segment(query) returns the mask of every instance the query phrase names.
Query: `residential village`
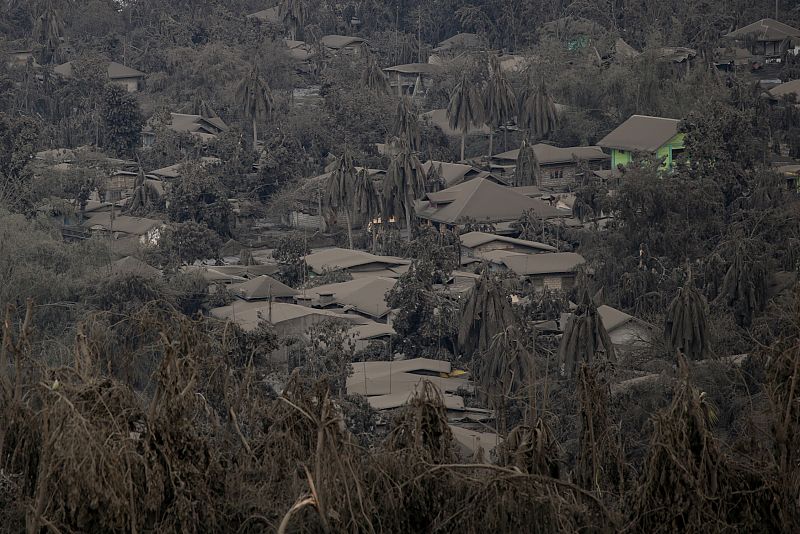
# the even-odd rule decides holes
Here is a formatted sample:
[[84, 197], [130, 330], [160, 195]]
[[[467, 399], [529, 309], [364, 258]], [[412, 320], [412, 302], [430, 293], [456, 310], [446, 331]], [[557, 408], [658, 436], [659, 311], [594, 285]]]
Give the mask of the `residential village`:
[[[571, 510], [541, 520], [539, 531], [574, 531], [591, 524], [636, 524], [634, 531], [695, 531], [707, 522], [748, 531], [791, 532], [799, 483], [800, 410], [779, 392], [800, 370], [772, 370], [796, 346], [800, 149], [800, 11], [757, 2], [732, 15], [721, 2], [707, 18], [696, 5], [688, 18], [633, 31], [641, 23], [573, 6], [530, 13], [521, 1], [513, 17], [501, 18], [500, 7], [461, 8], [446, 17], [417, 1], [402, 14], [399, 2], [199, 1], [154, 8], [152, 1], [54, 1], [8, 6], [0, 30], [0, 227], [0, 302], [6, 311], [1, 366], [4, 402], [26, 404], [10, 385], [23, 383], [21, 368], [9, 371], [21, 351], [54, 367], [30, 372], [51, 393], [67, 380], [57, 366], [73, 367], [84, 387], [111, 376], [156, 407], [167, 398], [210, 425], [224, 426], [231, 453], [280, 461], [266, 429], [283, 423], [277, 407], [266, 424], [250, 412], [280, 398], [324, 427], [326, 416], [340, 423], [364, 451], [343, 454], [345, 465], [397, 445], [405, 454], [430, 438], [419, 425], [441, 423], [448, 442], [419, 465], [479, 464], [553, 479], [564, 485], [543, 505]], [[256, 505], [263, 487], [236, 479], [246, 494], [230, 523], [243, 531], [451, 531], [437, 512], [380, 526], [342, 496], [340, 468], [292, 457], [306, 468], [280, 481], [293, 491]], [[697, 480], [665, 490], [648, 479], [648, 469], [683, 470], [655, 452], [667, 408], [674, 419], [705, 409], [700, 434], [719, 448], [699, 456], [747, 449], [747, 468], [768, 473], [753, 492], [774, 503], [769, 523], [756, 500], [703, 509], [712, 496]], [[178, 521], [120, 512], [133, 527], [112, 527], [102, 512], [69, 513], [55, 489], [43, 511], [25, 513], [28, 531], [188, 531], [191, 521], [211, 521], [209, 510]], [[463, 531], [523, 531], [527, 529], [494, 508], [457, 520]], [[0, 418], [0, 474], [24, 472], [12, 451], [10, 412]], [[652, 502], [682, 491], [696, 508], [651, 511]], [[36, 502], [48, 475], [40, 483], [9, 482], [27, 502]], [[786, 430], [771, 438], [771, 409], [786, 409]], [[489, 499], [537, 500], [512, 484]], [[207, 504], [218, 531], [227, 531], [220, 506]], [[202, 409], [176, 393], [197, 387]], [[617, 506], [624, 497], [636, 500], [634, 513]], [[725, 491], [745, 492], [732, 474]], [[771, 462], [780, 464], [796, 478], [784, 480]], [[772, 457], [772, 446], [796, 451]], [[304, 494], [315, 503], [297, 512]], [[61, 385], [65, 399], [80, 390]]]

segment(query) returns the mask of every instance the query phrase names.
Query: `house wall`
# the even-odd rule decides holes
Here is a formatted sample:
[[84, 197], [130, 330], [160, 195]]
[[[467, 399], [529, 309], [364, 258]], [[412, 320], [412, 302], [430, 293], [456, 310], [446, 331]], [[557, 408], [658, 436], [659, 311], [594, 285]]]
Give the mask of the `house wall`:
[[[568, 190], [573, 188], [576, 183], [576, 174], [578, 167], [576, 163], [572, 162], [566, 162], [561, 164], [547, 165], [541, 165], [541, 182], [539, 185], [544, 188], [552, 190]], [[589, 161], [589, 168], [592, 170], [599, 170], [603, 169], [605, 165], [605, 161]]]
[[[684, 133], [679, 133], [674, 137], [658, 149], [656, 156], [664, 159], [664, 164], [661, 168], [665, 170], [672, 167], [680, 152], [684, 150]], [[616, 168], [620, 165], [626, 166], [633, 160], [631, 151], [616, 149], [612, 149], [611, 153], [612, 161], [612, 169]]]
[[323, 218], [319, 215], [314, 215], [300, 211], [292, 210], [288, 216], [288, 225], [295, 228], [301, 228], [315, 230], [319, 230], [324, 224]]
[[541, 291], [545, 288], [552, 290], [569, 290], [573, 288], [575, 280], [575, 275], [572, 273], [537, 275], [529, 277], [536, 291]]
[[120, 78], [118, 79], [111, 80], [111, 83], [113, 83], [124, 88], [129, 93], [138, 91], [140, 86], [140, 78]]
[[505, 250], [529, 254], [534, 254], [544, 252], [540, 250], [528, 247], [500, 241], [494, 241], [471, 248], [463, 247], [464, 255], [467, 257], [473, 257], [478, 253], [487, 253], [496, 250]]

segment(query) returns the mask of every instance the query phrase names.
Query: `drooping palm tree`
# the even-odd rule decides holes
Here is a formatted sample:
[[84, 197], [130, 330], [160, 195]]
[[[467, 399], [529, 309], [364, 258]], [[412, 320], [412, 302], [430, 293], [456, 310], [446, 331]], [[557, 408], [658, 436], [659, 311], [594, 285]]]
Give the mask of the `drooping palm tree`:
[[490, 58], [490, 76], [484, 88], [483, 95], [483, 106], [485, 113], [485, 122], [490, 129], [489, 144], [489, 156], [490, 161], [493, 154], [493, 142], [495, 130], [509, 123], [516, 113], [516, 99], [512, 85], [502, 71], [498, 57], [493, 55]]
[[390, 93], [390, 84], [384, 72], [380, 67], [373, 55], [369, 53], [365, 68], [362, 72], [361, 82], [364, 87], [374, 94], [383, 95]]
[[252, 121], [253, 135], [253, 146], [255, 151], [258, 139], [258, 122], [267, 120], [273, 112], [274, 108], [274, 103], [271, 91], [267, 83], [260, 75], [258, 68], [254, 66], [246, 77], [241, 80], [237, 87], [236, 94], [236, 99], [238, 104], [248, 118]]
[[349, 249], [353, 248], [351, 212], [351, 208], [354, 191], [355, 180], [357, 172], [354, 166], [352, 157], [347, 148], [344, 153], [335, 163], [327, 180], [323, 198], [323, 206], [331, 212], [338, 214], [344, 212], [346, 220], [348, 235]]
[[429, 192], [437, 192], [446, 188], [446, 182], [443, 176], [442, 164], [440, 162], [438, 165], [431, 162], [431, 165], [427, 173], [427, 181], [426, 190]]
[[40, 4], [40, 11], [35, 21], [34, 28], [34, 37], [38, 43], [42, 45], [42, 53], [40, 59], [43, 65], [53, 62], [58, 59], [59, 51], [61, 47], [61, 41], [64, 30], [64, 23], [62, 15], [56, 3], [52, 0], [48, 0]]
[[290, 36], [292, 40], [296, 40], [299, 34], [303, 30], [308, 14], [309, 8], [307, 0], [282, 0], [279, 6], [279, 15], [282, 19], [284, 23], [290, 30]]
[[133, 193], [126, 207], [126, 211], [131, 215], [138, 216], [142, 216], [147, 214], [153, 209], [160, 199], [160, 195], [153, 185], [147, 182], [143, 169], [140, 167], [139, 172], [134, 182]]
[[474, 85], [465, 72], [461, 80], [456, 86], [452, 92], [447, 110], [447, 114], [450, 127], [455, 130], [460, 130], [462, 134], [460, 155], [462, 162], [465, 158], [465, 148], [466, 138], [471, 128], [481, 124], [483, 116], [483, 108], [480, 96]]
[[664, 335], [668, 350], [672, 353], [680, 352], [690, 359], [702, 359], [709, 352], [709, 332], [707, 323], [708, 309], [708, 304], [705, 298], [696, 288], [690, 272], [689, 277], [669, 306], [665, 318]]
[[525, 140], [523, 140], [519, 150], [515, 172], [515, 184], [518, 186], [526, 186], [539, 185], [541, 174], [541, 169], [533, 147]]
[[395, 131], [398, 137], [411, 151], [415, 152], [419, 149], [420, 141], [420, 135], [419, 120], [415, 109], [411, 101], [406, 95], [399, 99], [395, 119]]
[[382, 207], [381, 202], [373, 181], [366, 169], [361, 169], [356, 173], [352, 202], [353, 200], [353, 211], [361, 218], [361, 223], [369, 226], [372, 234], [372, 247], [374, 253], [376, 248], [376, 237], [377, 225], [373, 222], [381, 212]]
[[563, 374], [569, 377], [574, 376], [582, 363], [592, 364], [597, 360], [615, 361], [616, 357], [614, 347], [595, 305], [588, 291], [584, 290], [580, 303], [568, 320], [558, 351], [559, 363]]
[[406, 225], [408, 232], [408, 240], [411, 241], [411, 225], [414, 200], [420, 198], [424, 194], [425, 188], [426, 174], [418, 158], [401, 142], [401, 149], [398, 154], [393, 157], [383, 183], [383, 220], [387, 221], [391, 218], [405, 217]]
[[488, 350], [495, 336], [504, 331], [507, 326], [513, 324], [514, 316], [511, 301], [499, 282], [490, 276], [485, 270], [481, 277], [471, 291], [462, 308], [458, 339], [458, 347], [464, 355], [471, 356], [477, 353], [483, 353]]
[[518, 124], [526, 132], [527, 136], [531, 136], [535, 139], [542, 139], [552, 132], [556, 127], [558, 118], [555, 103], [549, 94], [544, 80], [542, 80], [538, 87], [534, 89], [531, 83], [521, 95], [518, 116]]

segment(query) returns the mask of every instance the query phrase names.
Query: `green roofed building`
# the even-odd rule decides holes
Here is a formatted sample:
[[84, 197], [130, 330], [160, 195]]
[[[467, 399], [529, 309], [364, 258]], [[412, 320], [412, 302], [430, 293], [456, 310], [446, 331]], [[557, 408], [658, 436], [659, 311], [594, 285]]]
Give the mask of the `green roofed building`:
[[611, 151], [612, 169], [629, 164], [632, 160], [635, 153], [642, 153], [655, 155], [663, 160], [663, 168], [668, 169], [672, 167], [678, 157], [682, 155], [685, 149], [684, 144], [684, 134], [679, 132], [680, 121], [676, 119], [638, 115], [633, 115], [621, 125], [611, 132], [597, 144], [602, 147]]

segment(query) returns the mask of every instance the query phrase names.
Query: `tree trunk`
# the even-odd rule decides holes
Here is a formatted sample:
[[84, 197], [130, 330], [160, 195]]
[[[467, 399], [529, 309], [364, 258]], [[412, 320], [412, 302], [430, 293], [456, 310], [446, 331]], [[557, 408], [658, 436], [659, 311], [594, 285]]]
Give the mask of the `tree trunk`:
[[465, 149], [466, 135], [466, 131], [465, 129], [462, 133], [461, 143], [460, 154], [460, 161], [463, 162], [465, 158]]
[[349, 209], [345, 209], [345, 215], [348, 233], [348, 237], [349, 247], [352, 251], [353, 247], [352, 226], [351, 219], [349, 211]]
[[254, 151], [257, 151], [257, 140], [258, 142], [257, 133], [257, 123], [255, 115], [252, 120], [253, 132], [253, 147]]
[[408, 201], [411, 199], [407, 199], [406, 203], [404, 207], [406, 222], [408, 234], [408, 242], [412, 242], [411, 221], [411, 211], [408, 205]]
[[372, 245], [372, 253], [375, 254], [377, 253], [377, 245], [376, 241], [377, 235], [377, 230], [376, 225], [375, 223], [371, 223]]
[[488, 157], [489, 165], [491, 165], [491, 161], [493, 154], [493, 148], [494, 130], [490, 128], [489, 141], [489, 146]]

